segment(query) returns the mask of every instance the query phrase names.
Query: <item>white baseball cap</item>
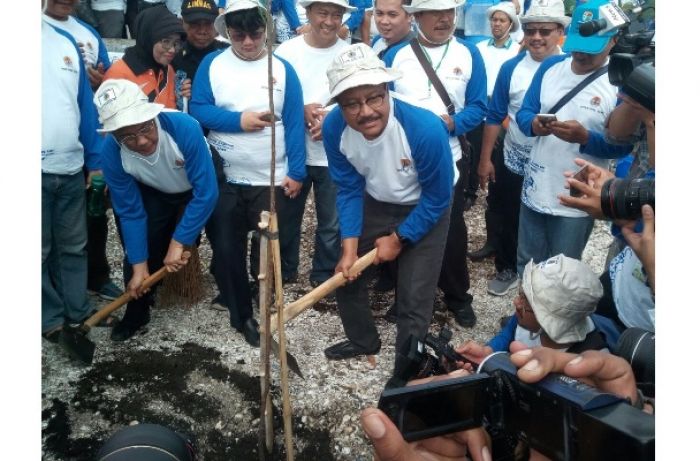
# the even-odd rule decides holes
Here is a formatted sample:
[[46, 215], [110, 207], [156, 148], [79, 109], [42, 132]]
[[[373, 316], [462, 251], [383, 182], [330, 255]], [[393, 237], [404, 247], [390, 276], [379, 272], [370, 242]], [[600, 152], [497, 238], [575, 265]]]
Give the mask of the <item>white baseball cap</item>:
[[257, 0], [227, 0], [224, 12], [217, 17], [214, 22], [214, 26], [219, 35], [228, 39], [228, 32], [225, 18], [226, 14], [249, 9], [258, 8], [266, 9], [265, 5]]
[[552, 22], [560, 24], [565, 28], [570, 24], [571, 18], [565, 15], [565, 9], [563, 0], [534, 0], [527, 12], [519, 19], [522, 25], [533, 22]]
[[492, 6], [487, 9], [487, 17], [490, 19], [493, 14], [498, 11], [502, 12], [508, 16], [512, 23], [512, 28], [511, 26], [510, 32], [515, 32], [519, 30], [520, 26], [520, 22], [518, 17], [514, 6], [512, 2], [508, 1], [504, 1]]
[[95, 93], [93, 100], [98, 112], [99, 120], [104, 128], [96, 130], [101, 133], [112, 132], [123, 127], [135, 125], [145, 122], [154, 118], [164, 109], [164, 105], [150, 102], [139, 85], [131, 81], [123, 79], [110, 79], [103, 82]]
[[346, 12], [353, 12], [357, 10], [357, 8], [350, 5], [347, 0], [299, 0], [298, 4], [304, 8], [308, 8], [311, 4], [316, 3], [327, 3], [336, 5], [345, 8]]
[[454, 9], [461, 6], [465, 3], [465, 0], [412, 0], [410, 5], [403, 5], [403, 8], [409, 13], [414, 13], [426, 11], [434, 11]]
[[333, 104], [338, 95], [349, 89], [365, 85], [376, 85], [393, 81], [401, 77], [402, 71], [386, 67], [385, 63], [379, 59], [372, 49], [364, 43], [357, 43], [346, 48], [335, 57], [327, 69], [327, 74], [331, 99], [328, 104]]
[[589, 325], [587, 319], [595, 310], [600, 299], [603, 295], [603, 288], [599, 279], [587, 265], [578, 260], [560, 254], [536, 265], [531, 259], [524, 269], [522, 283], [523, 290], [533, 310], [538, 323], [552, 340], [561, 344], [581, 341], [587, 336]]

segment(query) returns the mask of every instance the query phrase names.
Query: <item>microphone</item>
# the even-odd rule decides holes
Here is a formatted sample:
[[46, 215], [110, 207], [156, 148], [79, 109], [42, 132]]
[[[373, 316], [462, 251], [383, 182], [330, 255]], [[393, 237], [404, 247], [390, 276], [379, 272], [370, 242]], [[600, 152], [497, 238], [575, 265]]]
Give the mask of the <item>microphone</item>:
[[606, 28], [608, 22], [604, 19], [600, 19], [582, 23], [579, 27], [579, 34], [584, 37], [588, 37], [593, 35]]

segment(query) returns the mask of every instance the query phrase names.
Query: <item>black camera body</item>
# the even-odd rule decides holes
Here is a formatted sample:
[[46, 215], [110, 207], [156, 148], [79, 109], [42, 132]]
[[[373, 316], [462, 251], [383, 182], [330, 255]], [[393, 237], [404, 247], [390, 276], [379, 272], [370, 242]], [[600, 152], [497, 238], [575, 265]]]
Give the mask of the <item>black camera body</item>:
[[[563, 375], [551, 374], [536, 384], [525, 384], [516, 377], [517, 370], [505, 351], [490, 355], [483, 361], [474, 375], [436, 381], [414, 386], [387, 388], [381, 395], [378, 407], [392, 419], [408, 442], [485, 425], [493, 437], [509, 437], [524, 440], [533, 448], [555, 460], [654, 460], [655, 428], [654, 417], [632, 406], [626, 401], [614, 395], [600, 392], [593, 387]], [[431, 355], [424, 342], [411, 338], [407, 343], [420, 348], [410, 352], [405, 344], [403, 355], [413, 355], [415, 362], [423, 365], [411, 369], [423, 372], [428, 371], [427, 363], [440, 364], [442, 370], [449, 369], [450, 358], [443, 354], [428, 359], [425, 355]], [[396, 370], [403, 378], [409, 372], [405, 370]], [[460, 362], [468, 361], [457, 354]], [[456, 352], [447, 344], [450, 354]], [[446, 335], [437, 336], [444, 340]]]

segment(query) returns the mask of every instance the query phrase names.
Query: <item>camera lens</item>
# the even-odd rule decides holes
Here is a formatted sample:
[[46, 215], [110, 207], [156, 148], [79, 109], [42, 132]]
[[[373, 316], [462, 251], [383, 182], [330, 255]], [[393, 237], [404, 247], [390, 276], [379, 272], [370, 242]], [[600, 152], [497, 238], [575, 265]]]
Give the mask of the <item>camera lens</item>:
[[607, 181], [603, 186], [601, 192], [601, 205], [604, 215], [610, 219], [638, 219], [641, 215], [641, 209], [643, 205], [647, 204], [655, 208], [655, 179], [612, 179]]
[[627, 360], [631, 364], [635, 378], [638, 383], [655, 384], [655, 334], [646, 330], [639, 328], [629, 328], [622, 333], [618, 341], [615, 354]]

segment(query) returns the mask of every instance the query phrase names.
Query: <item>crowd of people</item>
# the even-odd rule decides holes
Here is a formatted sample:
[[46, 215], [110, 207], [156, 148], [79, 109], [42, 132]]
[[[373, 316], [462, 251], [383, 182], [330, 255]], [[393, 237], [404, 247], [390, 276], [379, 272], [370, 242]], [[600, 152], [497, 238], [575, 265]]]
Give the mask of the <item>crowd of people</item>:
[[[410, 336], [425, 337], [432, 319], [437, 287], [457, 324], [468, 329], [476, 324], [467, 260], [494, 257], [496, 276], [486, 284], [490, 296], [504, 296], [516, 289], [513, 315], [502, 319], [502, 330], [487, 344], [465, 343], [456, 350], [475, 364], [496, 350], [546, 357], [551, 371], [581, 366], [576, 354], [609, 354], [616, 368], [628, 366], [612, 358], [618, 336], [629, 327], [655, 331], [654, 209], [645, 203], [639, 219], [615, 220], [608, 269], [599, 277], [580, 260], [596, 219], [611, 219], [600, 192], [615, 178], [610, 162], [617, 161], [617, 176], [654, 178], [654, 113], [609, 83], [606, 64], [617, 39], [615, 29], [584, 38], [578, 26], [597, 18], [606, 0], [589, 0], [568, 11], [562, 0], [484, 2], [457, 0], [298, 0], [272, 1], [278, 45], [272, 57], [272, 102], [268, 100], [267, 9], [259, 0], [110, 1], [44, 0], [42, 28], [42, 337], [57, 343], [64, 329], [77, 329], [93, 312], [88, 291], [113, 300], [121, 291], [110, 278], [106, 256], [107, 214], [95, 216], [86, 209], [86, 190], [104, 178], [124, 252], [124, 288], [133, 296], [122, 319], [105, 319], [114, 341], [126, 341], [149, 322], [157, 288], [143, 289], [143, 281], [164, 265], [170, 273], [182, 270], [204, 231], [212, 246], [211, 270], [219, 292], [214, 302], [229, 311], [230, 324], [254, 348], [260, 341], [254, 306], [259, 260], [256, 236], [260, 212], [269, 209], [271, 180], [270, 145], [276, 144], [274, 188], [284, 284], [298, 280], [302, 219], [312, 190], [317, 222], [309, 281], [314, 288], [340, 271], [352, 282], [337, 290], [336, 303], [347, 339], [324, 350], [328, 360], [341, 360], [378, 352], [382, 347], [369, 304], [370, 286], [394, 290], [395, 302], [386, 316], [397, 324], [396, 351]], [[397, 441], [387, 442], [396, 432], [384, 415], [367, 410], [362, 422], [381, 459], [408, 459], [391, 450], [413, 450]], [[486, 243], [470, 252], [464, 212], [473, 204], [479, 187], [486, 192]], [[110, 62], [102, 37], [130, 37], [136, 41], [117, 62]], [[482, 460], [483, 434], [472, 432], [455, 441]], [[355, 276], [349, 273], [354, 261], [376, 247], [375, 266]], [[548, 348], [569, 358], [553, 364]], [[394, 367], [404, 366], [397, 352]]]

